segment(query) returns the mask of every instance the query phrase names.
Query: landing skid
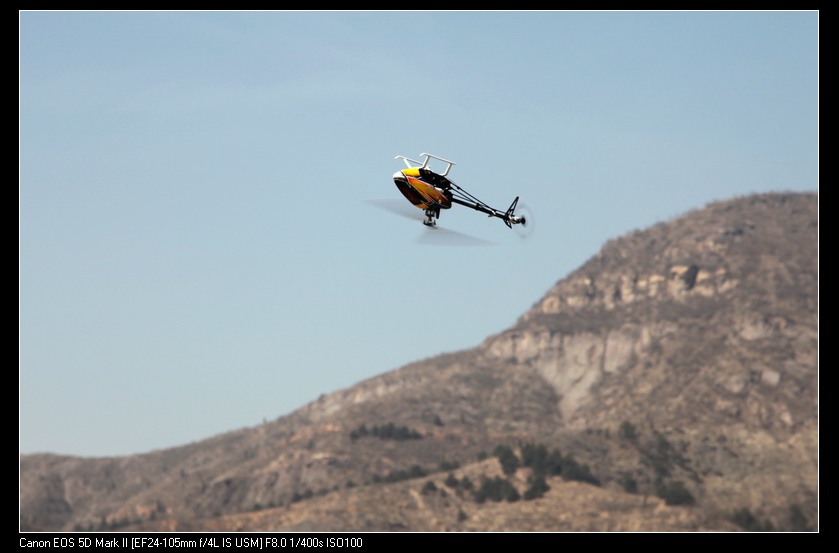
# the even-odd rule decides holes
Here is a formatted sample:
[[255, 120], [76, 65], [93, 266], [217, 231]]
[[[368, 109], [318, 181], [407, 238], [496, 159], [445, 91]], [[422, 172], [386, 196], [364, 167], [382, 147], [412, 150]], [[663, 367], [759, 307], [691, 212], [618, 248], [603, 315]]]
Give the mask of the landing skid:
[[432, 208], [425, 209], [425, 219], [423, 220], [423, 224], [430, 227], [436, 227], [436, 219], [439, 218], [439, 211]]

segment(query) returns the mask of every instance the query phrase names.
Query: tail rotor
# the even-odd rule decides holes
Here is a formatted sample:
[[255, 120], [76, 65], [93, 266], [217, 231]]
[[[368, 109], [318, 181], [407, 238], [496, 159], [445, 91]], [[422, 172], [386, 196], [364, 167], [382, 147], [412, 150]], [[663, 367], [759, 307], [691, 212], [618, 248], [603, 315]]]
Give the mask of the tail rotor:
[[532, 212], [526, 204], [519, 202], [519, 197], [516, 197], [505, 213], [503, 219], [505, 223], [509, 228], [513, 228], [521, 238], [525, 238], [531, 234], [533, 229], [533, 219]]

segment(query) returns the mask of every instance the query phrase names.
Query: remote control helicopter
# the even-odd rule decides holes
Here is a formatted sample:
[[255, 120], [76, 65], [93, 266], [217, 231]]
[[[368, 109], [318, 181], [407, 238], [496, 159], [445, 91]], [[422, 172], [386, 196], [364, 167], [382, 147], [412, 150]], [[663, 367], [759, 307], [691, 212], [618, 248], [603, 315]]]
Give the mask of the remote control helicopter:
[[[403, 160], [407, 167], [393, 174], [394, 183], [407, 200], [416, 207], [424, 211], [425, 217], [422, 223], [427, 226], [434, 228], [442, 210], [450, 209], [453, 204], [458, 204], [500, 219], [511, 229], [515, 225], [527, 226], [528, 222], [526, 215], [516, 215], [515, 211], [519, 201], [518, 195], [513, 201], [506, 211], [496, 210], [467, 192], [448, 178], [449, 172], [456, 163], [431, 154], [422, 153], [423, 161], [417, 161], [400, 155], [394, 158]], [[432, 158], [446, 165], [444, 170], [438, 173], [429, 169], [429, 163]]]

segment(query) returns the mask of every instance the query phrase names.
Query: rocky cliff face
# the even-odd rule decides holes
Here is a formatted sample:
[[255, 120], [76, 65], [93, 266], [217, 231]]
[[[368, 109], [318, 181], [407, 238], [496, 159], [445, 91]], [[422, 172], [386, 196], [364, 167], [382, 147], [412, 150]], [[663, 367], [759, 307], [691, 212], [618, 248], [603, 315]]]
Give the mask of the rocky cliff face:
[[[596, 257], [566, 279], [562, 280], [510, 330], [484, 344], [489, 354], [516, 364], [532, 364], [563, 397], [559, 407], [568, 423], [600, 418], [610, 410], [591, 389], [608, 387], [609, 381], [627, 384], [615, 375], [638, 377], [626, 391], [641, 396], [652, 390], [660, 377], [666, 378], [673, 392], [669, 397], [690, 403], [697, 397], [685, 393], [693, 383], [714, 394], [696, 416], [717, 414], [763, 428], [789, 431], [815, 418], [817, 406], [814, 369], [817, 358], [817, 204], [811, 195], [769, 195], [718, 203], [669, 223], [608, 243]], [[733, 408], [730, 398], [746, 398], [745, 409]], [[658, 403], [642, 406], [643, 412], [658, 411]], [[593, 402], [597, 404], [593, 413], [581, 408]], [[767, 406], [764, 400], [770, 396], [780, 401]]]
[[[768, 194], [718, 202], [674, 220], [608, 242], [598, 254], [551, 289], [511, 328], [487, 339], [479, 348], [424, 360], [325, 396], [274, 422], [180, 448], [120, 459], [76, 459], [57, 456], [21, 457], [21, 527], [50, 529], [97, 528], [105, 524], [131, 529], [483, 530], [724, 530], [748, 527], [743, 518], [781, 529], [813, 529], [818, 523], [818, 203], [816, 194]], [[501, 444], [511, 446], [524, 459], [524, 444], [536, 443], [562, 451], [563, 471], [546, 475], [549, 490], [537, 500], [486, 504], [447, 479], [478, 481], [503, 474], [497, 461], [485, 457]], [[386, 423], [408, 428], [416, 435], [406, 440], [385, 439], [360, 432]], [[505, 476], [521, 492], [531, 484], [535, 469], [525, 467]], [[570, 478], [583, 465], [591, 478]], [[730, 521], [740, 512], [739, 526]]]
[[802, 483], [817, 481], [818, 392], [817, 387], [818, 333], [817, 198], [805, 195], [767, 195], [717, 203], [668, 223], [608, 243], [597, 256], [558, 284], [510, 330], [487, 340], [484, 353], [515, 366], [531, 366], [552, 386], [558, 397], [557, 407], [568, 430], [643, 428], [653, 434], [673, 436], [687, 461], [678, 470], [695, 483], [708, 505], [726, 508], [724, 498], [752, 489], [749, 507], [773, 505], [779, 513], [789, 498], [812, 502], [816, 488]]

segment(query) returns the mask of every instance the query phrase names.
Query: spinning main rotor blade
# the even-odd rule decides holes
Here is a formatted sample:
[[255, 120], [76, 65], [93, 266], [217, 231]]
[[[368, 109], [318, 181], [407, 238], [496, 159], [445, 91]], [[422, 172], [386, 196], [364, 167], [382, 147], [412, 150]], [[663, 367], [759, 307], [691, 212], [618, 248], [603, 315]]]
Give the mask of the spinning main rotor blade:
[[409, 219], [421, 222], [424, 218], [422, 211], [414, 207], [409, 206], [404, 200], [393, 198], [389, 198], [387, 199], [376, 199], [366, 200], [366, 203], [378, 208]]
[[493, 243], [482, 239], [465, 234], [450, 229], [437, 227], [426, 227], [425, 232], [419, 237], [417, 241], [423, 244], [441, 246], [486, 246], [493, 245]]
[[[483, 246], [494, 245], [488, 241], [439, 226], [431, 227], [424, 226], [424, 232], [418, 237], [417, 242], [425, 245], [448, 246]], [[365, 201], [370, 205], [417, 222], [421, 222], [425, 219], [422, 211], [406, 204], [404, 200], [396, 199], [377, 199]]]

